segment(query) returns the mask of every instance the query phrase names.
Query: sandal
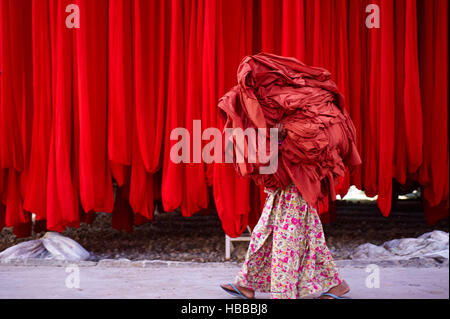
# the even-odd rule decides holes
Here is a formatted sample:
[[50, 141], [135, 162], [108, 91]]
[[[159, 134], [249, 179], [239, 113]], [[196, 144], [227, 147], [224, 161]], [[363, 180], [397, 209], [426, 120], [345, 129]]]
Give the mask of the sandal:
[[225, 288], [221, 285], [220, 287], [228, 293], [236, 297], [238, 297], [244, 299], [249, 299], [248, 297], [244, 295], [239, 291], [234, 284], [230, 283], [229, 285], [234, 289], [232, 290]]
[[[333, 298], [331, 299], [353, 299], [349, 297], [339, 296], [338, 296], [334, 294], [326, 292], [327, 293], [323, 293], [319, 296], [329, 296]], [[319, 299], [321, 298], [317, 298], [315, 299]]]

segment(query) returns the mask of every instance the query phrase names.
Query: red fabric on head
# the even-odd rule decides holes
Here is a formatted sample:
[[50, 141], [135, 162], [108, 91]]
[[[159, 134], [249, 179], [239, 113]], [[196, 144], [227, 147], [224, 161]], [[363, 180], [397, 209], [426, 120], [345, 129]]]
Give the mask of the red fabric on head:
[[[355, 129], [344, 107], [343, 99], [336, 86], [330, 79], [330, 73], [324, 69], [310, 67], [293, 58], [285, 57], [267, 53], [261, 53], [244, 58], [238, 68], [238, 84], [221, 98], [218, 105], [227, 120], [225, 128], [251, 129], [270, 128], [281, 122], [287, 134], [279, 148], [278, 157], [278, 166], [274, 174], [266, 174], [259, 172], [266, 164], [252, 162], [248, 154], [244, 154], [244, 163], [238, 163], [236, 157], [234, 159], [235, 167], [240, 176], [251, 176], [257, 184], [273, 189], [287, 187], [290, 182], [294, 182], [304, 198], [311, 206], [318, 207], [321, 200], [334, 201], [336, 197], [335, 188], [345, 180], [345, 165], [351, 167], [361, 164], [360, 158], [355, 145]], [[273, 151], [267, 137], [264, 152], [268, 154]], [[237, 145], [238, 140], [234, 139], [236, 149], [244, 147]], [[246, 141], [245, 148], [250, 147], [250, 141]], [[259, 145], [254, 150], [260, 152]]]

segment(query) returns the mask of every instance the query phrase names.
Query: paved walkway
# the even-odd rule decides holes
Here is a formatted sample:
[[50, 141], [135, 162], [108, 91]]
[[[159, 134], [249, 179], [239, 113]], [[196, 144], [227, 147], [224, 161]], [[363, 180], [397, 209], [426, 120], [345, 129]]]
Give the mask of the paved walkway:
[[[66, 264], [57, 265], [53, 264], [0, 264], [0, 298], [138, 298], [223, 299], [233, 298], [219, 288], [220, 283], [231, 282], [239, 268], [235, 263], [201, 263], [159, 262], [123, 263], [115, 261], [97, 263], [87, 262], [81, 263], [74, 267]], [[350, 297], [363, 299], [370, 298], [449, 298], [449, 267], [440, 268], [434, 267], [427, 268], [392, 266], [375, 268], [347, 265], [338, 262], [338, 267], [351, 288]], [[256, 293], [256, 298], [270, 298], [269, 294]], [[379, 280], [379, 286], [377, 289], [377, 271]], [[367, 285], [375, 287], [369, 289]]]

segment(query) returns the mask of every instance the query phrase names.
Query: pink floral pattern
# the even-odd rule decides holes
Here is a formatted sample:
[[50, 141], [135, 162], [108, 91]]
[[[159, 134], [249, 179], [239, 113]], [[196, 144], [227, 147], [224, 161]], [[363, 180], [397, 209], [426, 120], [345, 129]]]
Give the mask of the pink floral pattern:
[[267, 189], [265, 190], [268, 195], [262, 214], [252, 233], [250, 242], [245, 261], [235, 280], [238, 285], [262, 292], [270, 292], [273, 299], [294, 299], [325, 290], [340, 284], [343, 280], [336, 267], [330, 252], [326, 245], [321, 222], [316, 210], [307, 204], [298, 191], [294, 184], [290, 184], [285, 190], [279, 189], [273, 192]]

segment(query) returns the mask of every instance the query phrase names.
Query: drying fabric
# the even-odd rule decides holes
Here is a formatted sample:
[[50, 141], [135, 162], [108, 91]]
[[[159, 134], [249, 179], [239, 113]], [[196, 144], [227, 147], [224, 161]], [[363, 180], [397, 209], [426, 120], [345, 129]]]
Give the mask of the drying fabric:
[[[270, 189], [285, 188], [292, 180], [307, 202], [316, 207], [330, 194], [332, 200], [336, 200], [335, 185], [345, 176], [346, 166], [352, 167], [362, 163], [356, 148], [356, 138], [354, 125], [343, 106], [344, 101], [335, 84], [330, 79], [330, 74], [326, 69], [308, 66], [294, 58], [279, 56], [263, 52], [256, 55], [245, 57], [238, 68], [238, 84], [220, 99], [218, 107], [226, 114], [225, 128], [239, 128], [243, 130], [265, 128], [271, 128], [281, 122], [287, 135], [279, 147], [278, 158], [278, 168], [274, 174], [262, 174], [259, 170], [267, 164], [257, 161], [253, 164], [248, 154], [244, 154], [245, 163], [239, 163], [234, 155], [236, 169], [241, 176], [251, 176], [258, 185], [263, 185]], [[266, 141], [264, 154], [270, 154], [270, 141]], [[256, 152], [260, 151], [256, 145]]]
[[[258, 220], [265, 197], [264, 186], [236, 174], [232, 163], [174, 163], [170, 161], [170, 150], [176, 141], [169, 140], [173, 128], [184, 127], [191, 133], [193, 120], [202, 120], [202, 129], [212, 127], [223, 129], [225, 123], [219, 114], [218, 100], [236, 85], [236, 71], [244, 57], [264, 52], [297, 59], [308, 65], [325, 67], [346, 100], [345, 105], [336, 104], [336, 108], [344, 107], [355, 125], [356, 145], [363, 163], [350, 172], [347, 167], [334, 185], [335, 193], [344, 196], [350, 184], [355, 185], [370, 197], [378, 195], [378, 205], [384, 217], [389, 215], [394, 181], [406, 187], [421, 187], [426, 221], [432, 224], [448, 215], [449, 192], [448, 103], [448, 1], [436, 0], [263, 0], [177, 0], [159, 1], [137, 0], [0, 0], [0, 227], [12, 227], [17, 236], [30, 236], [32, 212], [36, 215], [35, 230], [46, 229], [60, 231], [92, 219], [96, 211], [112, 211], [114, 228], [132, 230], [132, 226], [153, 218], [154, 200], [161, 200], [165, 210], [180, 208], [185, 217], [200, 211], [216, 209], [226, 234], [235, 237]], [[328, 223], [336, 218], [335, 205], [329, 193], [317, 206], [321, 220]], [[365, 23], [371, 12], [365, 11], [368, 4], [378, 5], [384, 28], [369, 28]], [[66, 23], [76, 14], [73, 8], [79, 8], [80, 28], [69, 28]], [[112, 185], [117, 185], [120, 202], [112, 194]], [[202, 140], [202, 147], [210, 141]]]

